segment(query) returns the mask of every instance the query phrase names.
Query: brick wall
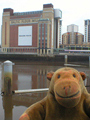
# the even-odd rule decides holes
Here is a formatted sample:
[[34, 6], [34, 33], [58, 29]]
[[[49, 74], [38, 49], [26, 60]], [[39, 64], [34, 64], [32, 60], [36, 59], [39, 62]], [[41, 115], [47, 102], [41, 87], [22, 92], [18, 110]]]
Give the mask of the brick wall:
[[[32, 46], [26, 46], [26, 47], [37, 47], [37, 32], [38, 32], [38, 24], [28, 24], [28, 25], [12, 25], [10, 26], [10, 47], [23, 47], [23, 46], [18, 46], [18, 28], [19, 26], [32, 26]], [[24, 47], [25, 47], [25, 46]]]

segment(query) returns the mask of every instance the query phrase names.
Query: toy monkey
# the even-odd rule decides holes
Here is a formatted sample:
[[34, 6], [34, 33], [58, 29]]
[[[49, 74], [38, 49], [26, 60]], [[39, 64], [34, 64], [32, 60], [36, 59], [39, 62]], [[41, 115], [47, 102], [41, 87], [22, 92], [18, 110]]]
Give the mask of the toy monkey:
[[49, 90], [46, 97], [40, 101], [30, 106], [21, 116], [19, 120], [90, 120], [90, 95], [87, 91], [84, 85], [83, 80], [85, 80], [86, 76], [85, 73], [81, 72], [79, 72], [75, 69], [69, 67], [65, 67], [57, 70], [55, 72], [51, 72], [47, 74], [47, 79], [51, 81], [50, 84]]

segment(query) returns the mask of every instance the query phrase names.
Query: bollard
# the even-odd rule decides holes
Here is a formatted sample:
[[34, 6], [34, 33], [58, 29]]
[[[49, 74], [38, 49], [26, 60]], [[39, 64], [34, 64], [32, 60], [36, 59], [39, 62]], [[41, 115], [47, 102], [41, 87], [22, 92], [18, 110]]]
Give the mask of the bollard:
[[90, 67], [90, 55], [89, 57], [89, 69]]
[[65, 64], [67, 64], [68, 58], [66, 54], [65, 57]]
[[4, 62], [3, 65], [3, 79], [4, 83], [3, 81], [3, 86], [4, 92], [3, 90], [4, 95], [11, 95], [12, 93], [12, 67], [13, 63], [10, 61], [8, 60]]

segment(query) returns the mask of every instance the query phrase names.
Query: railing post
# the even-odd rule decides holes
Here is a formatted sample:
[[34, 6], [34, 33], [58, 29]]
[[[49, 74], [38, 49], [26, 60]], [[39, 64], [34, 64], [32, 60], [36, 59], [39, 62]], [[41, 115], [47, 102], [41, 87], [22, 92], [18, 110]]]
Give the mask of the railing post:
[[2, 75], [3, 81], [3, 90], [5, 91], [1, 91], [5, 94], [3, 95], [11, 95], [12, 93], [12, 72], [13, 68], [12, 67], [13, 63], [10, 61], [8, 60], [4, 62], [3, 65], [3, 77]]

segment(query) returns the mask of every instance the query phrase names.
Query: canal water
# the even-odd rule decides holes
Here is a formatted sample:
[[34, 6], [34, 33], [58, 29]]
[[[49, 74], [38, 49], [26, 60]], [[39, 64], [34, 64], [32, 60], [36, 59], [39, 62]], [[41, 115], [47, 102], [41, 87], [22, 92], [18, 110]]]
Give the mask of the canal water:
[[[15, 61], [11, 61], [16, 64], [13, 67], [13, 82], [12, 80], [13, 91], [16, 90], [33, 89], [44, 88], [48, 88], [49, 86], [49, 82], [46, 78], [47, 73], [50, 71], [54, 71], [58, 69], [58, 68], [65, 67], [64, 64], [65, 63], [52, 63], [46, 62], [48, 63], [38, 62], [24, 62], [18, 61], [20, 62]], [[15, 94], [11, 96], [3, 96], [0, 94], [0, 120], [18, 120], [20, 116], [29, 106], [38, 101], [42, 99], [46, 96], [47, 93], [45, 92], [41, 93], [29, 93], [19, 94]], [[89, 89], [90, 84], [89, 80], [90, 78], [90, 68], [86, 65], [84, 64], [82, 65], [78, 64], [77, 66], [75, 62], [74, 64], [70, 64], [70, 66], [77, 69], [77, 70], [85, 72], [87, 76], [87, 78], [84, 83], [87, 88], [87, 89], [90, 93], [90, 87]], [[1, 61], [0, 68], [0, 93], [3, 91], [2, 86], [2, 65], [3, 61]]]

